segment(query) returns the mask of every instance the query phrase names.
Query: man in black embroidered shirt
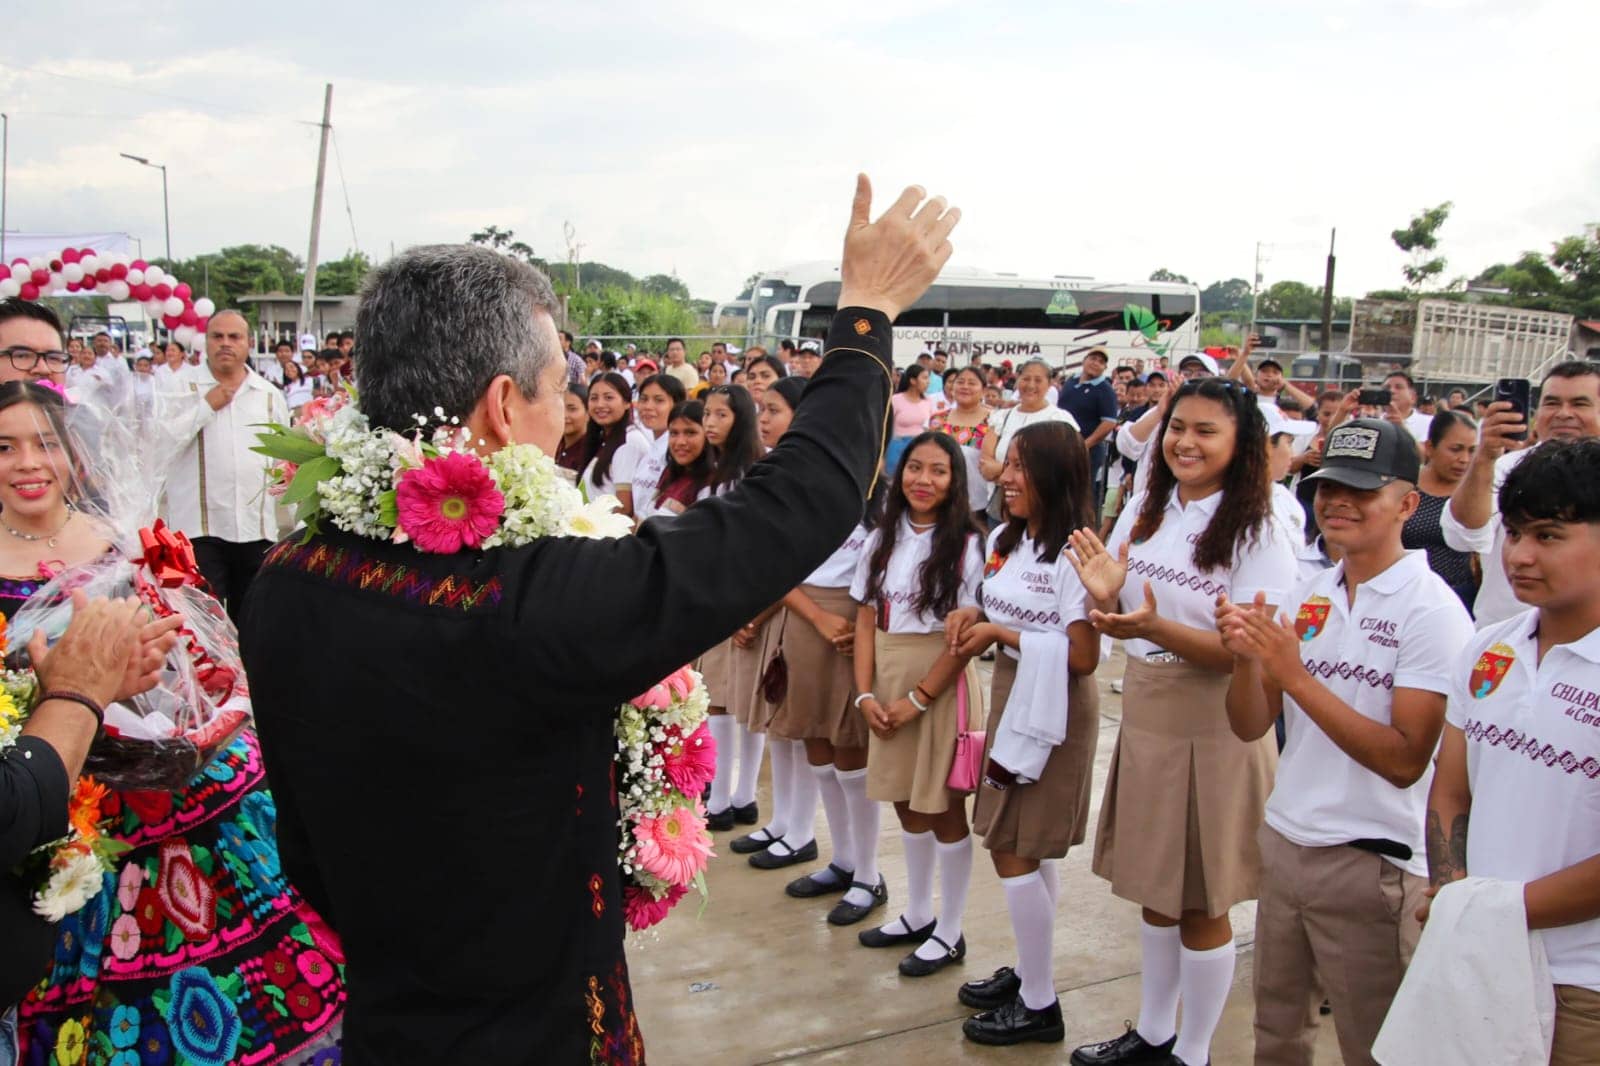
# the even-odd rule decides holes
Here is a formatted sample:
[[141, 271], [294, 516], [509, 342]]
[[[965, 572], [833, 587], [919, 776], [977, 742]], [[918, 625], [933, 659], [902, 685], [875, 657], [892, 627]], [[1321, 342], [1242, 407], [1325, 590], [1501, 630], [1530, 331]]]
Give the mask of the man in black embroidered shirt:
[[[891, 379], [892, 319], [922, 293], [947, 259], [958, 212], [912, 187], [875, 224], [869, 221], [870, 186], [861, 177], [846, 237], [840, 298], [825, 357], [783, 442], [732, 492], [620, 540], [545, 539], [521, 548], [441, 555], [337, 533], [279, 545], [257, 583], [241, 639], [268, 773], [278, 808], [281, 857], [288, 876], [344, 940], [349, 994], [342, 1047], [346, 1064], [642, 1062], [644, 1051], [628, 993], [611, 780], [614, 707], [721, 640], [779, 598], [826, 558], [859, 520], [884, 443]], [[560, 438], [565, 380], [548, 281], [530, 267], [480, 248], [415, 248], [374, 271], [358, 314], [362, 409], [373, 425], [403, 430], [436, 406], [462, 419], [483, 451], [527, 441], [552, 454]], [[303, 670], [299, 633], [309, 618], [346, 635], [338, 662], [314, 676]], [[407, 595], [449, 581], [452, 597]], [[380, 569], [405, 581], [370, 581]]]

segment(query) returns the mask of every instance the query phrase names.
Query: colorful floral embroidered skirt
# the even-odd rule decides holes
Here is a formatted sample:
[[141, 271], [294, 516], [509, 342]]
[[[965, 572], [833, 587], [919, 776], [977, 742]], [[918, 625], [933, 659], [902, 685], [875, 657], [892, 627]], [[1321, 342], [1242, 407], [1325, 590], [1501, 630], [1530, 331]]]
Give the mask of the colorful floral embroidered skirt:
[[61, 923], [52, 971], [20, 1006], [22, 1062], [30, 1066], [194, 1064], [199, 1066], [339, 1063], [345, 990], [337, 943], [313, 911], [291, 888], [279, 865], [275, 836], [276, 812], [254, 734], [247, 731], [181, 793], [124, 792], [113, 809], [112, 835], [132, 845], [95, 899]]

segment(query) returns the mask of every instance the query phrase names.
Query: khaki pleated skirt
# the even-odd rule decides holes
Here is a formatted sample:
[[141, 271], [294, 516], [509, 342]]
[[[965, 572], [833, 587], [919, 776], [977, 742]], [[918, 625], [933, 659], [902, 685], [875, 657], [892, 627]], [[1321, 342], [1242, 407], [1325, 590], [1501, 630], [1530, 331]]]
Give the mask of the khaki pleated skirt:
[[[1065, 856], [1072, 845], [1081, 844], [1086, 838], [1093, 771], [1100, 728], [1097, 687], [1093, 677], [1072, 676], [1065, 696], [1069, 710], [1065, 740], [1049, 755], [1038, 782], [999, 790], [987, 784], [980, 785], [974, 812], [973, 830], [981, 837], [986, 849], [1041, 861]], [[996, 651], [987, 728], [991, 748], [1017, 673], [1017, 662], [1002, 650]]]
[[[852, 658], [837, 651], [812, 625], [797, 617], [791, 617], [782, 637], [781, 646], [787, 665], [789, 682], [786, 699], [773, 715], [769, 728], [774, 735], [793, 740], [824, 739], [836, 747], [866, 748], [868, 731], [863, 714], [852, 705], [855, 695]], [[850, 596], [848, 589], [802, 585], [800, 590], [822, 610], [853, 621], [858, 605]]]
[[1184, 909], [1219, 917], [1234, 903], [1256, 898], [1261, 867], [1257, 836], [1279, 758], [1271, 732], [1252, 744], [1238, 740], [1229, 727], [1225, 706], [1229, 677], [1184, 662], [1157, 663], [1129, 660], [1124, 683], [1123, 718], [1106, 785], [1095, 845], [1093, 872], [1111, 882], [1113, 893], [1175, 920]]
[[[958, 718], [956, 687], [953, 683], [925, 712], [903, 726], [887, 740], [869, 732], [867, 792], [869, 799], [886, 802], [908, 802], [912, 810], [928, 815], [946, 812], [952, 799], [947, 783], [955, 752]], [[927, 673], [946, 648], [945, 634], [889, 634], [880, 630], [875, 633], [874, 691], [884, 705], [905, 696]], [[969, 662], [965, 674], [969, 697], [969, 727], [984, 720], [984, 704], [975, 666]]]
[[730, 655], [732, 648], [731, 639], [720, 643], [702, 655], [697, 668], [702, 675], [702, 679], [707, 691], [710, 706], [718, 707], [726, 709], [729, 705], [729, 675]]
[[760, 694], [760, 682], [767, 664], [776, 649], [786, 612], [779, 609], [757, 632], [750, 648], [740, 648], [730, 643], [728, 677], [729, 702], [725, 706], [747, 730], [754, 733], [766, 733], [775, 708]]

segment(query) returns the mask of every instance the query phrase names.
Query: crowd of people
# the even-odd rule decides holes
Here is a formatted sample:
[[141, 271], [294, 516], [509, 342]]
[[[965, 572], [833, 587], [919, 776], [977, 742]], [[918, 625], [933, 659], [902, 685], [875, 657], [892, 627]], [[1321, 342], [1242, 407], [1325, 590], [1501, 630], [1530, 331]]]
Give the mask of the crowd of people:
[[[737, 352], [718, 342], [692, 363], [680, 338], [657, 354], [559, 338], [563, 384], [547, 450], [590, 498], [611, 494], [635, 525], [638, 547], [597, 566], [638, 566], [637, 588], [677, 572], [660, 561], [731, 546], [743, 525], [774, 542], [738, 544], [749, 557], [803, 543], [811, 521], [836, 531], [800, 581], [746, 558], [742, 599], [669, 594], [658, 622], [698, 626], [717, 762], [705, 796], [706, 826], [759, 871], [795, 868], [786, 895], [827, 902], [826, 918], [918, 980], [961, 962], [974, 852], [986, 849], [1006, 895], [1017, 961], [959, 987], [966, 1039], [986, 1045], [1061, 1041], [1066, 1033], [1052, 967], [1062, 857], [1087, 841], [1099, 728], [1097, 678], [1120, 641], [1122, 714], [1093, 836], [1093, 868], [1117, 897], [1140, 906], [1141, 1008], [1127, 1031], [1072, 1051], [1073, 1064], [1207, 1064], [1237, 962], [1230, 906], [1255, 899], [1255, 1061], [1309, 1063], [1318, 1005], [1327, 999], [1345, 1062], [1423, 1061], [1383, 1050], [1445, 1045], [1425, 1006], [1454, 996], [1473, 1041], [1505, 1036], [1504, 983], [1485, 970], [1534, 949], [1547, 966], [1527, 1002], [1552, 1001], [1549, 1062], [1600, 1062], [1600, 566], [1600, 365], [1568, 361], [1548, 371], [1531, 412], [1453, 394], [1430, 414], [1403, 370], [1387, 377], [1388, 404], [1363, 406], [1360, 390], [1305, 394], [1250, 348], [1112, 368], [1104, 350], [1089, 350], [1073, 375], [1038, 361], [957, 367], [931, 349], [884, 384], [892, 317], [931, 273], [880, 302], [844, 307], [830, 337]], [[359, 925], [347, 870], [305, 900], [277, 862], [276, 813], [249, 733], [211, 771], [157, 809], [148, 796], [124, 796], [129, 852], [103, 909], [59, 928], [53, 960], [8, 959], [0, 1006], [19, 999], [21, 1043], [36, 1058], [89, 1046], [107, 1062], [202, 1061], [215, 1019], [233, 1019], [225, 1061], [337, 1062], [346, 974], [316, 911]], [[13, 299], [0, 307], [0, 604], [9, 616], [41, 576], [111, 550], [81, 519], [55, 466], [61, 414], [82, 374], [150, 377], [150, 410], [182, 442], [166, 483], [166, 520], [190, 537], [205, 582], [237, 621], [260, 607], [247, 593], [282, 526], [255, 434], [367, 372], [357, 340], [379, 354], [370, 373], [385, 376], [413, 349], [401, 327], [332, 337], [315, 353], [284, 342], [258, 371], [243, 315], [212, 315], [201, 362], [155, 346], [130, 367], [102, 335], [81, 352], [46, 308]], [[152, 647], [171, 640], [114, 603], [85, 610], [40, 668], [46, 699], [0, 767], [0, 868], [49, 838], [96, 723], [80, 715], [136, 689]], [[402, 992], [378, 1005], [388, 1025], [449, 1043], [495, 1013], [487, 993], [408, 1023]], [[212, 917], [203, 929], [169, 896], [173, 850], [204, 857]], [[885, 803], [898, 821], [907, 897], [892, 907], [878, 852]], [[844, 419], [849, 372], [857, 393], [883, 389], [883, 424]], [[212, 1012], [181, 1013], [176, 974], [190, 974]], [[41, 932], [25, 908], [0, 913], [3, 940]], [[880, 451], [863, 508], [849, 476]], [[427, 966], [365, 978], [399, 990]], [[456, 966], [466, 945], [415, 938]], [[363, 926], [362, 950], [403, 954], [407, 942], [384, 944]], [[495, 954], [492, 986], [526, 963]], [[756, 800], [762, 761], [770, 765], [771, 810]], [[1465, 942], [1487, 910], [1494, 943]], [[834, 500], [835, 511], [806, 518], [800, 500]], [[1425, 921], [1441, 927], [1413, 968]], [[723, 617], [759, 593], [763, 607], [741, 618]], [[294, 833], [298, 858], [326, 846]], [[859, 198], [851, 239], [868, 241]]]

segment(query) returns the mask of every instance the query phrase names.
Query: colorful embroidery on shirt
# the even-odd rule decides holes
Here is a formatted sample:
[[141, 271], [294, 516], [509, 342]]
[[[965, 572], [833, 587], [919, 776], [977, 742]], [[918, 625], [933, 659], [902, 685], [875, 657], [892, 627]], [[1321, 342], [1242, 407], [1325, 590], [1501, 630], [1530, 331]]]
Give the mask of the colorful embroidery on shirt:
[[1600, 760], [1591, 755], [1580, 758], [1570, 750], [1558, 751], [1548, 743], [1541, 744], [1537, 737], [1512, 729], [1502, 730], [1497, 726], [1468, 718], [1463, 731], [1467, 740], [1484, 743], [1492, 747], [1504, 747], [1509, 753], [1523, 755], [1532, 761], [1553, 769], [1559, 768], [1568, 774], [1581, 773], [1592, 780], [1600, 778]]
[[996, 551], [992, 551], [989, 556], [985, 564], [984, 577], [986, 579], [993, 577], [1002, 570], [1006, 559]]
[[1181, 568], [1162, 566], [1140, 559], [1131, 559], [1128, 565], [1129, 573], [1143, 576], [1151, 580], [1163, 582], [1179, 587], [1202, 592], [1208, 596], [1215, 596], [1229, 591], [1229, 585], [1192, 574]]
[[1297, 612], [1294, 624], [1295, 631], [1301, 642], [1310, 642], [1324, 630], [1331, 608], [1331, 600], [1322, 596], [1313, 596], [1301, 604]]
[[334, 548], [324, 544], [301, 544], [285, 541], [273, 548], [266, 557], [263, 568], [280, 566], [366, 590], [381, 592], [430, 606], [445, 607], [465, 611], [498, 606], [502, 595], [502, 584], [498, 575], [482, 582], [455, 575], [432, 576], [406, 565], [367, 559], [360, 553], [347, 548]]
[[1308, 659], [1303, 662], [1308, 673], [1326, 680], [1336, 675], [1345, 680], [1353, 679], [1374, 688], [1393, 689], [1394, 675], [1390, 673], [1381, 673], [1377, 669], [1354, 665], [1344, 661], [1332, 662]]
[[[588, 979], [586, 997], [591, 1035], [589, 1060], [596, 1066], [633, 1066], [644, 1062], [643, 1040], [632, 1007], [625, 965], [619, 961], [605, 983], [592, 976]], [[616, 1020], [608, 1025], [607, 998], [612, 1001], [613, 1010], [608, 1013]]]
[[1514, 649], [1503, 643], [1496, 643], [1484, 651], [1477, 660], [1472, 670], [1469, 685], [1469, 691], [1473, 699], [1482, 699], [1493, 693], [1502, 681], [1515, 661]]

